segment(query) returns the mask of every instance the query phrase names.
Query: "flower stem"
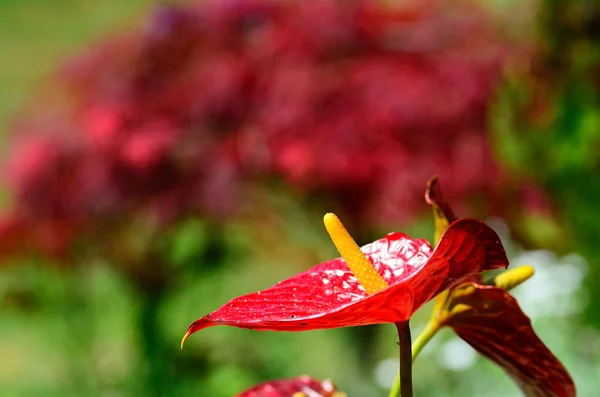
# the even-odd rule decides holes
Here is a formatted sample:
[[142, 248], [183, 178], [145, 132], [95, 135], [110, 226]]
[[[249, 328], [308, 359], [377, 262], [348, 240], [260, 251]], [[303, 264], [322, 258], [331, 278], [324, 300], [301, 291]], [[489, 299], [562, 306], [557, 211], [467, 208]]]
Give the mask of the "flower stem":
[[399, 339], [400, 361], [400, 369], [399, 373], [400, 385], [400, 397], [413, 397], [412, 376], [412, 355], [411, 336], [409, 324], [409, 321], [396, 323]]
[[[414, 361], [425, 345], [430, 341], [440, 328], [440, 324], [436, 321], [430, 320], [422, 332], [417, 337], [411, 347], [411, 362]], [[389, 394], [389, 397], [404, 397], [403, 391], [401, 389], [401, 385], [403, 385], [402, 379], [402, 368], [403, 364], [402, 351], [402, 344], [401, 347], [400, 372], [395, 381]], [[400, 343], [402, 343], [402, 334], [399, 327], [399, 323], [397, 326], [399, 331]], [[410, 375], [411, 383], [410, 387], [412, 396], [412, 374]], [[408, 330], [408, 339], [410, 342], [410, 330]], [[406, 323], [406, 328], [408, 328], [408, 323]], [[412, 364], [410, 370], [412, 373]]]

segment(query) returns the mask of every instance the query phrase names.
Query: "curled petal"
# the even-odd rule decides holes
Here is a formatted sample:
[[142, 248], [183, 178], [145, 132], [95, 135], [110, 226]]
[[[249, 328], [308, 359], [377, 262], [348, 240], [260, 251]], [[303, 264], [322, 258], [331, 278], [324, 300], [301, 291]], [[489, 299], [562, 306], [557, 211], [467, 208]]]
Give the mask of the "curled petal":
[[[434, 251], [446, 252], [445, 256], [452, 259], [447, 276], [440, 285], [435, 295], [472, 277], [480, 277], [480, 272], [508, 267], [508, 260], [503, 245], [495, 231], [481, 221], [462, 219], [452, 223], [443, 235]], [[483, 266], [474, 272], [472, 258], [477, 258], [482, 255]], [[461, 232], [457, 233], [455, 225], [461, 224]], [[447, 238], [453, 235], [457, 238]]]
[[184, 339], [198, 330], [215, 325], [226, 325], [259, 330], [292, 331], [333, 328], [405, 321], [420, 307], [437, 293], [458, 283], [479, 272], [507, 266], [508, 261], [497, 234], [490, 228], [477, 220], [461, 219], [450, 225], [434, 252], [428, 242], [422, 239], [414, 240], [401, 233], [392, 233], [383, 238], [361, 248], [363, 252], [389, 287], [369, 296], [341, 258], [328, 261], [281, 282], [268, 289], [232, 299], [219, 309], [194, 322], [189, 328]]
[[517, 302], [506, 290], [493, 286], [486, 286], [475, 283], [465, 283], [454, 290], [452, 294], [455, 298], [449, 314], [442, 323], [452, 327], [457, 334], [480, 353], [503, 368], [520, 387], [527, 397], [575, 397], [575, 386], [568, 372], [560, 362], [536, 335], [531, 325], [530, 319], [523, 313]]
[[427, 203], [433, 206], [436, 212], [436, 218], [444, 218], [450, 223], [454, 222], [457, 218], [454, 213], [450, 205], [446, 200], [442, 192], [440, 183], [438, 177], [434, 175], [428, 182], [425, 194], [425, 199]]
[[439, 181], [437, 176], [433, 176], [428, 182], [425, 197], [426, 202], [432, 206], [434, 215], [435, 225], [435, 231], [434, 244], [438, 243], [441, 237], [448, 226], [457, 219], [452, 210], [449, 204], [445, 199], [443, 195]]

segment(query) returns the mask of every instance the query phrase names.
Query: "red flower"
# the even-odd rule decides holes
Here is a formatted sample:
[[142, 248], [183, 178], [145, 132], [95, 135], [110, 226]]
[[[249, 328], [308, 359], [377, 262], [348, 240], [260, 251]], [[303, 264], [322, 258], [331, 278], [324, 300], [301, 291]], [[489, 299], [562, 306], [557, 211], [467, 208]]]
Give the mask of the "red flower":
[[249, 389], [236, 396], [237, 397], [288, 397], [299, 396], [322, 397], [345, 397], [346, 394], [337, 390], [334, 384], [330, 381], [320, 381], [313, 379], [308, 376], [300, 376], [296, 378], [264, 382]]
[[[450, 326], [460, 337], [484, 356], [501, 366], [519, 386], [527, 397], [575, 397], [575, 386], [568, 372], [560, 362], [536, 335], [532, 327], [530, 319], [523, 312], [515, 299], [506, 291], [533, 275], [533, 270], [529, 267], [522, 267], [502, 274], [494, 280], [494, 285], [483, 285], [480, 274], [454, 287], [439, 297], [430, 323], [426, 329], [430, 329], [434, 333], [442, 326]], [[443, 196], [436, 178], [430, 181], [426, 194], [426, 200], [433, 206], [438, 229], [446, 223], [454, 221], [455, 217], [449, 205]]]
[[252, 329], [283, 331], [297, 331], [385, 323], [396, 323], [408, 320], [416, 310], [438, 293], [482, 271], [505, 267], [509, 264], [497, 234], [482, 222], [469, 219], [461, 219], [451, 224], [434, 251], [424, 239], [414, 240], [401, 233], [393, 233], [362, 248], [362, 252], [373, 267], [366, 265], [373, 274], [361, 274], [356, 269], [350, 270], [360, 253], [347, 251], [329, 230], [345, 260], [341, 258], [330, 260], [281, 282], [268, 289], [233, 299], [216, 311], [207, 315], [193, 323], [189, 328], [184, 339], [198, 330], [215, 325], [226, 325]]
[[515, 298], [502, 288], [474, 282], [466, 282], [456, 287], [450, 294], [448, 301], [448, 312], [440, 312], [440, 324], [449, 326], [464, 340], [481, 354], [501, 366], [519, 386], [527, 397], [572, 397], [576, 395], [574, 383], [566, 369], [538, 337], [532, 327], [530, 319], [523, 313]]

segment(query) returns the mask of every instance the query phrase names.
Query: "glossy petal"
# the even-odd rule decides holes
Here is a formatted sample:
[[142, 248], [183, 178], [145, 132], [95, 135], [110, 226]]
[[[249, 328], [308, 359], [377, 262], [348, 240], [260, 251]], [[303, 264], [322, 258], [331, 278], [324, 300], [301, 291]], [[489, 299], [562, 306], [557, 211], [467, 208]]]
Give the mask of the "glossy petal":
[[450, 226], [433, 252], [428, 242], [422, 239], [414, 240], [401, 233], [393, 233], [361, 248], [364, 253], [390, 287], [371, 295], [367, 294], [341, 258], [328, 261], [281, 282], [268, 289], [233, 299], [216, 311], [196, 321], [189, 327], [186, 337], [201, 329], [220, 324], [252, 329], [284, 331], [298, 331], [405, 321], [422, 305], [432, 298], [436, 293], [459, 283], [468, 277], [479, 272], [507, 266], [508, 260], [498, 237], [492, 229], [479, 221], [461, 218]]
[[[459, 336], [483, 355], [502, 367], [519, 385], [527, 397], [569, 397], [575, 395], [574, 384], [565, 368], [536, 335], [529, 319], [521, 310], [517, 302], [506, 290], [518, 285], [533, 275], [533, 269], [528, 265], [498, 275], [494, 280], [495, 286], [482, 285], [481, 273], [471, 276], [462, 283], [439, 296], [434, 309], [434, 322], [452, 327]], [[436, 224], [436, 236], [456, 218], [449, 204], [444, 197], [438, 180], [435, 176], [428, 183], [425, 199], [433, 207]]]
[[531, 325], [530, 319], [523, 313], [516, 300], [506, 290], [493, 286], [486, 286], [475, 283], [466, 283], [456, 288], [452, 293], [454, 310], [449, 306], [450, 314], [442, 323], [451, 326], [458, 335], [483, 355], [502, 367], [520, 387], [527, 397], [575, 397], [575, 386], [569, 374], [560, 362], [536, 335]]
[[308, 397], [345, 397], [344, 393], [337, 391], [335, 385], [330, 381], [319, 381], [307, 376], [301, 376], [296, 378], [271, 381], [262, 383], [247, 390], [236, 396], [237, 397], [294, 397], [299, 394]]

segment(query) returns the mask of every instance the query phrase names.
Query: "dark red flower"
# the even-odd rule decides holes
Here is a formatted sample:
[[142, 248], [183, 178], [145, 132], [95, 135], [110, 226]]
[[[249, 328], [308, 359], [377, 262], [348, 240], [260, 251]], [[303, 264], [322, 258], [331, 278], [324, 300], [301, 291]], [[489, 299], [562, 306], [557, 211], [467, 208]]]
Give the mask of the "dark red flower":
[[538, 337], [532, 327], [530, 319], [523, 313], [515, 298], [502, 288], [471, 282], [466, 282], [451, 290], [448, 300], [447, 312], [440, 313], [440, 324], [449, 326], [465, 341], [481, 354], [502, 367], [528, 397], [574, 397], [576, 393], [573, 381], [566, 369]]
[[329, 380], [319, 381], [307, 376], [300, 376], [296, 378], [277, 380], [265, 382], [255, 386], [235, 396], [238, 397], [326, 397], [346, 397], [346, 394], [337, 390], [336, 386]]
[[[576, 393], [574, 383], [566, 369], [538, 337], [533, 330], [530, 320], [507, 290], [521, 283], [533, 274], [533, 268], [521, 267], [499, 275], [494, 280], [495, 285], [483, 285], [481, 275], [475, 275], [468, 280], [453, 287], [438, 297], [430, 325], [426, 328], [436, 330], [442, 326], [449, 326], [465, 341], [483, 355], [503, 368], [528, 397], [574, 397]], [[425, 199], [433, 206], [436, 219], [436, 230], [455, 219], [454, 213], [443, 195], [437, 177], [429, 181]]]
[[461, 219], [451, 224], [434, 251], [424, 239], [414, 240], [401, 233], [392, 233], [381, 239], [362, 247], [363, 254], [389, 286], [369, 295], [359, 275], [351, 271], [346, 261], [340, 258], [325, 262], [279, 283], [268, 289], [233, 299], [214, 312], [194, 322], [189, 328], [184, 339], [198, 330], [215, 325], [227, 325], [258, 330], [297, 331], [385, 323], [395, 323], [408, 320], [416, 310], [438, 293], [482, 271], [506, 267], [508, 263], [503, 247], [496, 233], [482, 222], [469, 219]]

